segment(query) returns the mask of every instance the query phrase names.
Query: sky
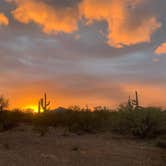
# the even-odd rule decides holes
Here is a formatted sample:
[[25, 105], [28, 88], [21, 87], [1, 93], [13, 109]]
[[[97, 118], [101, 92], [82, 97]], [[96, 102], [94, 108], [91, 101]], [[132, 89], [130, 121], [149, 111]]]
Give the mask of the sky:
[[139, 94], [141, 104], [147, 106], [166, 106], [166, 100], [165, 96], [166, 88], [166, 13], [165, 8], [166, 4], [166, 0], [0, 0], [0, 93], [9, 99], [11, 108], [24, 107], [36, 104], [45, 91], [52, 102], [52, 107], [78, 105], [83, 106], [87, 105], [92, 106], [105, 105], [109, 107], [114, 107], [127, 101], [129, 95], [134, 96], [134, 91], [137, 90]]

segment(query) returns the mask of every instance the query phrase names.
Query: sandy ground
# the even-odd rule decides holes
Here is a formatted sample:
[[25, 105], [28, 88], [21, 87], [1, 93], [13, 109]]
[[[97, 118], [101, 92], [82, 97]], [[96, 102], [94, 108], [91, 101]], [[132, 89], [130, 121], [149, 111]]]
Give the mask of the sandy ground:
[[13, 130], [2, 133], [0, 133], [0, 166], [166, 166], [166, 150], [158, 148], [139, 140], [129, 139], [122, 137], [106, 133], [104, 134], [83, 135], [79, 136], [79, 135], [70, 134], [64, 135], [62, 130], [55, 130], [51, 129], [46, 135], [42, 137], [37, 133], [33, 131], [31, 127], [22, 126]]

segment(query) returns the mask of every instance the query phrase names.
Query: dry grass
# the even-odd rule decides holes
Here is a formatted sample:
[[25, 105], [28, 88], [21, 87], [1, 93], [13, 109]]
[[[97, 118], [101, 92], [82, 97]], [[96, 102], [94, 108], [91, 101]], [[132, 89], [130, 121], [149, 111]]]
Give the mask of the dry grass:
[[40, 133], [33, 130], [33, 127], [27, 126], [21, 126], [14, 129], [1, 133], [0, 134], [0, 166], [165, 166], [165, 160], [166, 153], [164, 149], [161, 149], [148, 144], [141, 140], [131, 139], [120, 136], [114, 135], [107, 133], [78, 135], [69, 133], [61, 129], [56, 129], [50, 128], [48, 132], [41, 138]]

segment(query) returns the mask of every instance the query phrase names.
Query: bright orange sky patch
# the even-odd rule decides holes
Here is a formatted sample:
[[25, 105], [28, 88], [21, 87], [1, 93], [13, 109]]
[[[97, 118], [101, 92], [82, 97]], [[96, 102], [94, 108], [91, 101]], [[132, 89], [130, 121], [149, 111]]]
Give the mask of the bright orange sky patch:
[[155, 53], [159, 55], [162, 54], [166, 54], [166, 43], [162, 43], [160, 46], [159, 45], [157, 49], [156, 47]]
[[4, 15], [6, 14], [0, 13], [0, 25], [8, 26], [7, 25], [9, 24], [9, 20], [8, 20], [7, 16]]

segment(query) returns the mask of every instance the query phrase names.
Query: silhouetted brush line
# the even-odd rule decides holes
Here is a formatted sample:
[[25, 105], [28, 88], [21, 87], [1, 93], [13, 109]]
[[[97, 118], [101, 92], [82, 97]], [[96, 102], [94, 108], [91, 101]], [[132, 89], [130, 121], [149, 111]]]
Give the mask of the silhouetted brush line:
[[72, 108], [65, 108], [61, 111], [56, 112], [56, 110], [49, 111], [37, 114], [22, 112], [18, 110], [10, 111], [5, 111], [1, 113], [0, 120], [0, 131], [8, 130], [20, 124], [24, 123], [36, 126], [38, 128], [46, 128], [50, 126], [55, 127], [62, 127], [68, 130], [68, 131], [80, 134], [85, 133], [93, 133], [100, 132], [109, 131], [122, 134], [133, 135], [137, 137], [144, 138], [149, 138], [158, 137], [162, 135], [165, 135], [166, 131], [166, 112], [159, 108], [151, 107], [146, 108], [142, 108], [138, 111], [131, 111], [128, 109], [128, 105], [122, 105], [116, 110], [111, 110], [101, 107], [96, 108], [91, 111], [85, 111], [81, 108], [77, 112], [74, 107]]
[[[166, 134], [166, 112], [160, 108], [151, 107], [145, 108], [140, 106], [140, 102], [139, 99], [137, 91], [135, 94], [135, 99], [131, 99], [130, 96], [127, 103], [119, 106], [117, 109], [111, 110], [105, 107], [96, 107], [93, 109], [85, 108], [81, 108], [77, 106], [66, 108], [59, 107], [58, 109], [48, 111], [49, 109], [50, 102], [47, 101], [47, 96], [45, 92], [44, 97], [39, 101], [39, 114], [35, 114], [31, 113], [23, 112], [21, 110], [7, 111], [2, 111], [0, 114], [0, 131], [8, 130], [22, 123], [27, 123], [31, 125], [37, 126], [38, 129], [40, 129], [41, 133], [50, 126], [55, 127], [62, 127], [71, 132], [78, 133], [76, 134], [89, 133], [103, 132], [105, 131], [109, 132], [109, 131], [122, 134], [132, 135], [141, 138], [150, 138], [159, 137]], [[40, 108], [44, 110], [44, 112], [40, 112]], [[140, 111], [134, 111], [138, 109]]]

